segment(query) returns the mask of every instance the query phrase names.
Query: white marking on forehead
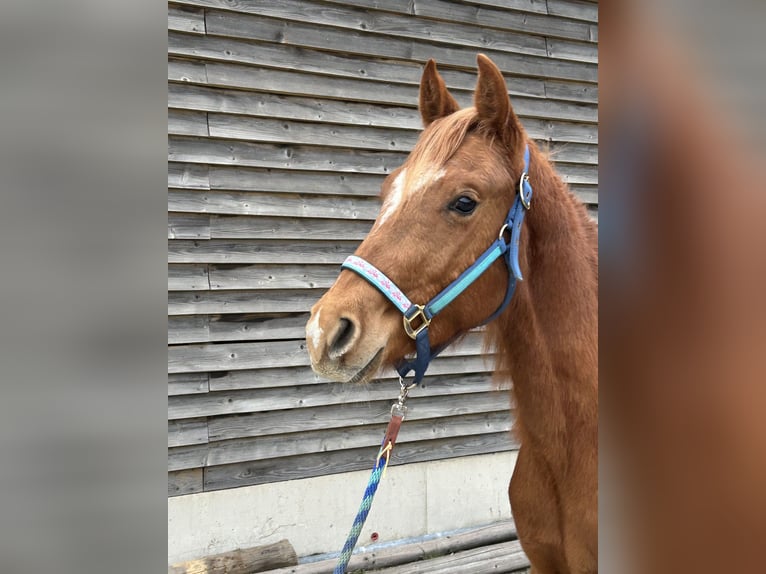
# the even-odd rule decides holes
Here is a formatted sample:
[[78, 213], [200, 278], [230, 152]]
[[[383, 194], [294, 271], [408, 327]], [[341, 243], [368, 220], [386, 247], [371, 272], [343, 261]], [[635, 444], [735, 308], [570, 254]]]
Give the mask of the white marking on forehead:
[[443, 178], [447, 171], [443, 168], [436, 170], [432, 168], [427, 169], [418, 174], [414, 182], [407, 186], [407, 169], [405, 168], [398, 174], [393, 183], [390, 195], [387, 198], [383, 206], [375, 227], [380, 228], [390, 216], [396, 212], [406, 197], [414, 195], [423, 191], [436, 182]]
[[436, 170], [429, 168], [420, 173], [412, 189], [413, 193], [421, 192], [444, 177], [447, 171], [443, 168]]
[[323, 334], [323, 330], [319, 326], [319, 321], [321, 310], [318, 310], [316, 314], [312, 318], [306, 326], [306, 330], [307, 338], [310, 338], [314, 349], [317, 349], [321, 340]]
[[380, 215], [377, 221], [377, 227], [382, 226], [385, 221], [396, 211], [404, 196], [405, 181], [407, 169], [402, 169], [395, 179], [392, 185], [392, 189], [384, 204]]

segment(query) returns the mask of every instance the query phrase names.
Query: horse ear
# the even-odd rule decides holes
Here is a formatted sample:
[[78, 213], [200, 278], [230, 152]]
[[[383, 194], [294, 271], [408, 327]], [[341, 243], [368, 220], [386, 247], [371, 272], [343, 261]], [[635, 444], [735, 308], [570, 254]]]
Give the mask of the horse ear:
[[507, 145], [513, 149], [522, 139], [522, 127], [511, 106], [505, 81], [498, 67], [486, 55], [480, 54], [477, 56], [478, 70], [478, 76], [477, 85], [474, 96], [474, 102], [481, 125], [490, 132], [498, 134]]
[[433, 59], [429, 59], [424, 69], [421, 79], [419, 97], [419, 107], [424, 127], [426, 127], [439, 118], [446, 116], [458, 110], [459, 105], [447, 90], [444, 80], [439, 74], [436, 68], [436, 64]]

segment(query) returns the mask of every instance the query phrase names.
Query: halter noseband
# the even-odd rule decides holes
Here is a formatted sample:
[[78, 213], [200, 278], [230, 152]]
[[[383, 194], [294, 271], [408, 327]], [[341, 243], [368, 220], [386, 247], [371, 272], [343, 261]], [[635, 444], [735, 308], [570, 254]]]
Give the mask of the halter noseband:
[[[526, 145], [524, 155], [524, 169], [518, 184], [518, 194], [495, 241], [464, 271], [449, 285], [427, 303], [423, 305], [415, 304], [382, 272], [373, 265], [361, 258], [353, 255], [348, 257], [341, 267], [355, 272], [374, 286], [396, 306], [403, 315], [404, 328], [408, 336], [416, 341], [416, 355], [414, 359], [402, 361], [396, 368], [402, 379], [414, 370], [412, 386], [420, 384], [430, 361], [452, 342], [450, 340], [436, 349], [431, 349], [428, 332], [431, 320], [482, 275], [494, 261], [503, 255], [509, 272], [508, 285], [504, 300], [497, 310], [481, 324], [486, 324], [494, 319], [507, 307], [514, 293], [517, 280], [522, 280], [518, 257], [521, 228], [526, 211], [529, 209], [533, 190], [529, 181], [529, 149]], [[505, 237], [506, 231], [510, 231], [510, 241], [506, 244]]]

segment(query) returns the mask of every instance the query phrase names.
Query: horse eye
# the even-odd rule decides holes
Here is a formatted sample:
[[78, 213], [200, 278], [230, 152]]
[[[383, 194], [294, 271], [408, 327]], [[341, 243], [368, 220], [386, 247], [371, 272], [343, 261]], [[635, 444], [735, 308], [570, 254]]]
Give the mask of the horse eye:
[[458, 213], [463, 215], [467, 215], [473, 212], [477, 204], [475, 200], [467, 196], [460, 196], [449, 205], [450, 209]]

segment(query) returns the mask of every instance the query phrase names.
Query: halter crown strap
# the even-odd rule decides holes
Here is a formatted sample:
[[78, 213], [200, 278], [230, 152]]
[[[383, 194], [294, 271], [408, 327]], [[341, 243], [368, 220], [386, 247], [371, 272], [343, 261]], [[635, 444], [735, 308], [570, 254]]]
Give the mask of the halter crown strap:
[[[515, 290], [516, 280], [523, 280], [518, 259], [521, 228], [525, 214], [531, 205], [532, 189], [528, 176], [529, 164], [529, 149], [527, 145], [524, 154], [524, 170], [520, 178], [517, 195], [497, 238], [477, 259], [451, 283], [425, 305], [414, 304], [384, 273], [365, 260], [355, 255], [349, 256], [343, 263], [341, 267], [355, 272], [379, 290], [402, 313], [405, 331], [416, 343], [416, 357], [409, 361], [405, 360], [396, 368], [402, 378], [414, 370], [413, 384], [420, 383], [431, 360], [449, 345], [451, 341], [436, 349], [431, 348], [428, 335], [428, 328], [433, 317], [443, 310], [484, 273], [502, 255], [509, 271], [508, 285], [504, 299], [500, 306], [483, 324], [490, 322], [500, 314], [509, 304]], [[506, 242], [505, 233], [510, 232], [510, 241]]]

